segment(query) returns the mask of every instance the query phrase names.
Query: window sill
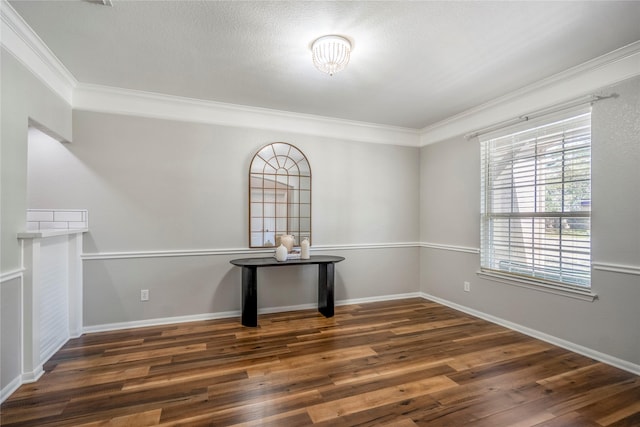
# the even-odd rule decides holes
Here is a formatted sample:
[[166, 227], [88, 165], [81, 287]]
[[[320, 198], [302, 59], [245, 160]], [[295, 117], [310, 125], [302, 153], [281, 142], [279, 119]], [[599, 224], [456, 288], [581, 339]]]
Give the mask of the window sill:
[[582, 300], [592, 302], [598, 298], [597, 294], [593, 293], [590, 289], [583, 289], [568, 287], [557, 286], [550, 283], [511, 276], [512, 275], [502, 274], [495, 272], [484, 271], [477, 271], [477, 275], [491, 281], [502, 283], [553, 294]]

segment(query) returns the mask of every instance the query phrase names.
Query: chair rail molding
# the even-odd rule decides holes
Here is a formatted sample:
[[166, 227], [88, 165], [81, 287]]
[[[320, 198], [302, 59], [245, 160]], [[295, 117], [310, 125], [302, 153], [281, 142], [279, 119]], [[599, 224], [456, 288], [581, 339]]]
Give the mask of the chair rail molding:
[[21, 269], [17, 269], [5, 272], [0, 273], [0, 283], [8, 282], [8, 281], [23, 277], [25, 270], [25, 268], [19, 268]]
[[[88, 260], [128, 259], [141, 258], [183, 257], [202, 256], [254, 255], [257, 254], [273, 254], [276, 249], [223, 248], [218, 249], [184, 249], [153, 251], [134, 251], [112, 252], [102, 252], [86, 253], [82, 254], [82, 260]], [[391, 249], [419, 247], [421, 243], [413, 242], [395, 242], [393, 243], [375, 243], [320, 245], [315, 245], [310, 248], [311, 252], [318, 251], [370, 250], [379, 249]]]
[[595, 270], [603, 271], [607, 272], [616, 273], [636, 275], [640, 275], [640, 266], [626, 265], [610, 263], [600, 262], [593, 262], [591, 267]]
[[423, 242], [419, 245], [424, 248], [432, 249], [449, 251], [466, 253], [475, 254], [480, 254], [480, 248], [462, 246], [445, 244], [434, 243], [428, 242]]

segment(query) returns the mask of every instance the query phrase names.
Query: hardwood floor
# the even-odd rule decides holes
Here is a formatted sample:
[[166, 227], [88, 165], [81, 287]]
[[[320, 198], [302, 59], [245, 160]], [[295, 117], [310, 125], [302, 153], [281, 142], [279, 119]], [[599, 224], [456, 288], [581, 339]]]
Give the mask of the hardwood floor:
[[5, 426], [201, 426], [343, 426], [368, 425], [401, 427], [416, 426], [640, 426], [640, 377], [423, 299], [404, 300], [336, 307], [336, 317], [329, 319], [312, 310], [259, 316], [259, 329], [242, 327], [238, 318], [89, 334], [70, 341], [45, 365], [46, 373], [37, 383], [23, 385], [1, 406], [0, 425]]

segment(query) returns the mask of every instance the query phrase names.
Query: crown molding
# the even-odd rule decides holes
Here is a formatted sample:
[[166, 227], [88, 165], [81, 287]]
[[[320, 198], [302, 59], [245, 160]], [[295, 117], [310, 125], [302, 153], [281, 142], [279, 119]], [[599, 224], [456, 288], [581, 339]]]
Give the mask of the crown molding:
[[0, 30], [0, 44], [4, 48], [51, 89], [70, 105], [72, 102], [73, 90], [77, 84], [77, 80], [22, 18], [6, 0], [0, 0], [0, 12], [2, 24]]
[[29, 70], [75, 109], [121, 114], [126, 114], [165, 119], [245, 127], [291, 133], [296, 133], [373, 143], [418, 147], [420, 139], [418, 130], [297, 113], [209, 101], [119, 88], [79, 83], [70, 72], [6, 0], [0, 0], [2, 27], [0, 35], [0, 44]]
[[304, 134], [365, 142], [417, 147], [419, 143], [419, 130], [404, 128], [297, 113], [175, 96], [156, 93], [80, 83], [74, 90], [73, 99], [73, 109], [120, 114], [134, 115], [154, 118], [254, 128], [282, 132]]
[[546, 108], [640, 74], [640, 40], [628, 45], [471, 109], [419, 130], [254, 107], [231, 104], [96, 85], [79, 83], [69, 71], [7, 1], [0, 0], [1, 24], [0, 44], [57, 94], [75, 109], [193, 122], [206, 123], [302, 134], [363, 142], [415, 147], [420, 147], [462, 135], [483, 127], [506, 120], [533, 110]]
[[522, 88], [424, 128], [420, 132], [420, 147], [466, 134], [475, 130], [508, 120], [531, 111], [542, 109], [582, 96], [632, 77], [640, 75], [640, 40], [623, 47]]

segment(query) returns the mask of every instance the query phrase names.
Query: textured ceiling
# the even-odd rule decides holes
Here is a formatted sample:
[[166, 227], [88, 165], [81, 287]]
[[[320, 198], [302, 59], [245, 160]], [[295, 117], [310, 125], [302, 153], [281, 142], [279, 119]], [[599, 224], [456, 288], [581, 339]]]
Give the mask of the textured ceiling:
[[[79, 82], [154, 92], [199, 99], [419, 129], [621, 47], [640, 39], [640, 2], [593, 1], [515, 2], [353, 2], [295, 1], [285, 2], [247, 1], [113, 1], [113, 8], [86, 1], [9, 1]], [[349, 67], [332, 77], [313, 69], [309, 47], [314, 38], [328, 34], [341, 34], [353, 40], [354, 46]]]

